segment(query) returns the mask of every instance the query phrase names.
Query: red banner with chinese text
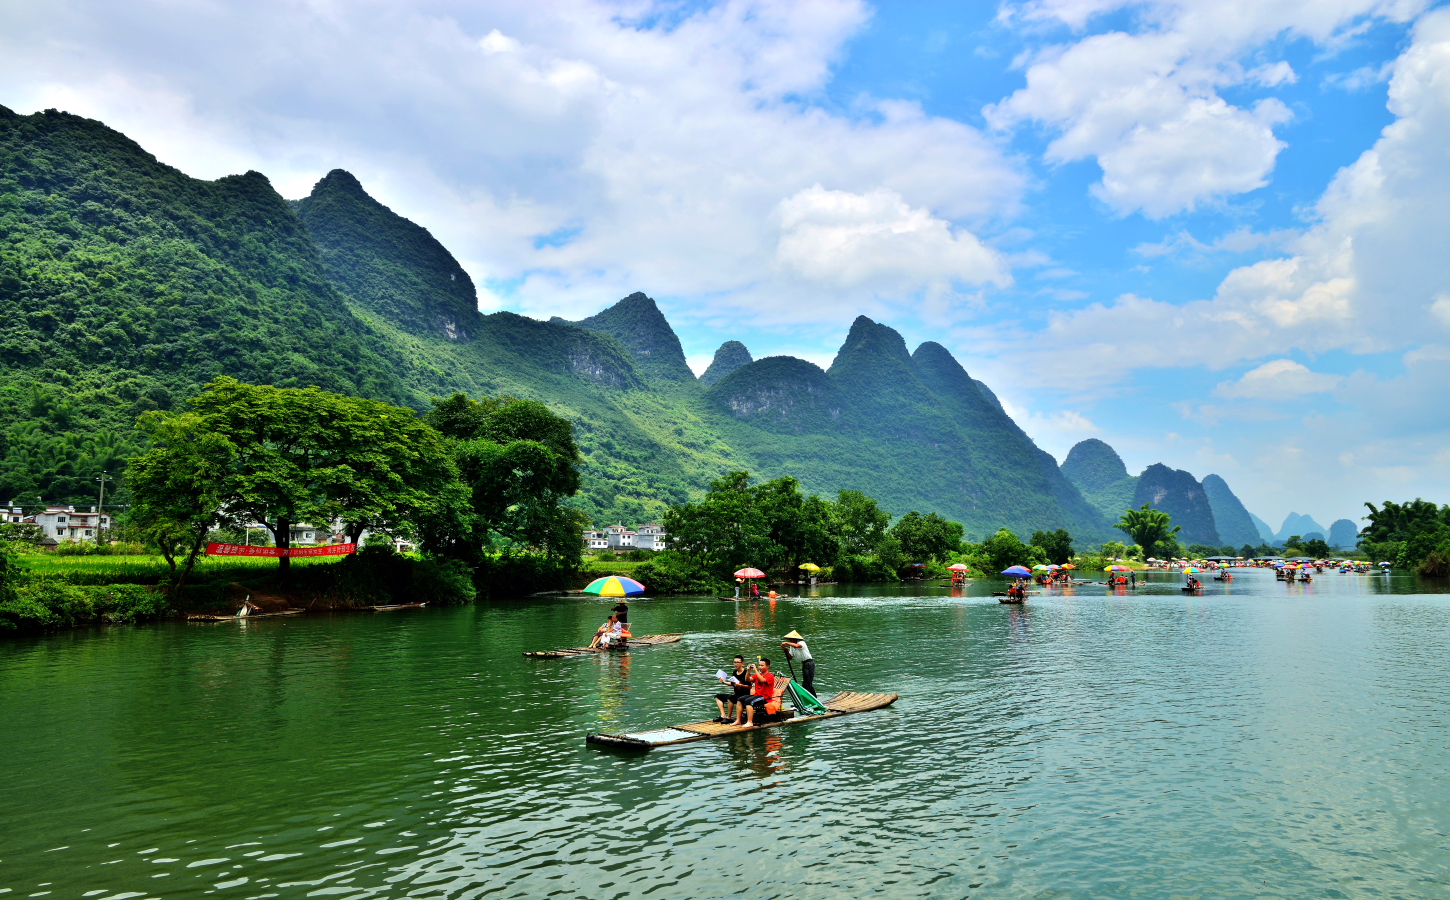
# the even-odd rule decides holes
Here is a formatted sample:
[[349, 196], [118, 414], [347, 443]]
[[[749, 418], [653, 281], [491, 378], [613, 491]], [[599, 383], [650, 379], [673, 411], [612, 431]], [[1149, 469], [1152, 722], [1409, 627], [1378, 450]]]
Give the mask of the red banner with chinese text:
[[289, 548], [265, 547], [219, 543], [208, 543], [206, 553], [210, 556], [267, 557], [275, 558], [284, 556], [291, 558], [346, 555], [354, 553], [358, 546], [354, 543]]

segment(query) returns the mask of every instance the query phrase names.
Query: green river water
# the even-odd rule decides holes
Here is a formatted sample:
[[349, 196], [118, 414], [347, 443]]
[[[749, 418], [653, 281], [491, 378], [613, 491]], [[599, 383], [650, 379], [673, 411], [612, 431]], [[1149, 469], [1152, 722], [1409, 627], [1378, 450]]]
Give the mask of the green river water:
[[[702, 597], [640, 600], [631, 609], [635, 634], [689, 632], [680, 644], [583, 659], [530, 660], [521, 652], [584, 643], [613, 601], [535, 598], [452, 609], [95, 629], [0, 644], [0, 891], [19, 898], [278, 897], [826, 898], [845, 897], [1425, 898], [1450, 896], [1450, 749], [1450, 597], [1417, 578], [1326, 574], [1310, 585], [1283, 585], [1261, 571], [1189, 598], [1166, 576], [1131, 594], [1090, 586], [1033, 596], [1023, 608], [997, 604], [986, 581], [953, 595], [949, 588], [826, 587], [807, 599], [735, 604]], [[713, 716], [714, 673], [737, 651], [779, 658], [779, 636], [794, 627], [810, 638], [822, 690], [898, 691], [902, 699], [885, 710], [636, 754], [587, 746], [585, 733], [666, 726]]]

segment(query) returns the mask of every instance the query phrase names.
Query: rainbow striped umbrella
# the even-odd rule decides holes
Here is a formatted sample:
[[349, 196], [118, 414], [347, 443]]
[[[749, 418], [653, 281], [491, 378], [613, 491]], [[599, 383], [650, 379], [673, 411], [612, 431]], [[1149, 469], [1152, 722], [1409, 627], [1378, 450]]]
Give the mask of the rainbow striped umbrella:
[[597, 595], [604, 597], [619, 597], [632, 596], [644, 593], [646, 589], [644, 585], [630, 578], [622, 576], [607, 576], [595, 580], [583, 589], [583, 593]]

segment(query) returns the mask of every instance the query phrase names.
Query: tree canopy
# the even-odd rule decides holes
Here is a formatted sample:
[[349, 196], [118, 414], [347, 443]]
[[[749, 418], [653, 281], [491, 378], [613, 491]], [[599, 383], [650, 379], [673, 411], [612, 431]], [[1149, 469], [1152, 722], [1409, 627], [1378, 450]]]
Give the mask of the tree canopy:
[[1171, 518], [1169, 514], [1160, 510], [1153, 509], [1151, 503], [1144, 503], [1140, 509], [1127, 509], [1115, 526], [1132, 537], [1135, 543], [1141, 546], [1146, 554], [1152, 556], [1159, 545], [1166, 544], [1171, 538], [1173, 546], [1177, 548], [1177, 540], [1173, 537], [1181, 531], [1181, 526], [1171, 526]]
[[[291, 547], [291, 526], [306, 523], [325, 531], [340, 523], [354, 539], [362, 530], [407, 531], [418, 519], [437, 516], [458, 497], [456, 467], [441, 436], [409, 410], [372, 400], [338, 395], [315, 388], [299, 389], [252, 385], [225, 377], [212, 380], [184, 413], [152, 412], [141, 423], [154, 447], [133, 463], [130, 483], [137, 500], [137, 515], [153, 535], [172, 534], [177, 527], [191, 535], [220, 516], [249, 518], [268, 527], [278, 548]], [[278, 561], [283, 572], [290, 564], [285, 555]]]
[[506, 397], [475, 400], [459, 393], [437, 401], [424, 419], [446, 438], [467, 496], [466, 513], [433, 520], [425, 530], [427, 547], [474, 562], [488, 549], [500, 544], [536, 547], [557, 560], [579, 561], [583, 515], [565, 504], [580, 488], [580, 455], [571, 423], [537, 402]]

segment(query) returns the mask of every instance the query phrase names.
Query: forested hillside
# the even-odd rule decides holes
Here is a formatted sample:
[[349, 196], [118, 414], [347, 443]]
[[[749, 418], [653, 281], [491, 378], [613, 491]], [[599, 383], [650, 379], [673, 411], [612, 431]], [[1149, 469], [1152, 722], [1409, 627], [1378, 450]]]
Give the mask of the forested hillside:
[[169, 407], [216, 374], [287, 386], [316, 385], [334, 391], [398, 401], [405, 399], [395, 354], [350, 313], [323, 270], [316, 247], [295, 214], [260, 173], [201, 182], [160, 163], [138, 145], [98, 122], [54, 111], [22, 117], [0, 106], [0, 495], [51, 499], [91, 496], [99, 472], [118, 473], [135, 448], [132, 425], [142, 411]]
[[100, 123], [53, 111], [25, 117], [0, 109], [0, 498], [84, 501], [102, 469], [116, 475], [136, 446], [136, 415], [177, 404], [219, 373], [258, 383], [319, 387], [426, 409], [431, 399], [460, 390], [474, 396], [504, 394], [543, 401], [573, 422], [584, 461], [580, 505], [598, 524], [648, 519], [702, 492], [709, 480], [742, 468], [762, 477], [796, 476], [810, 493], [865, 488], [893, 513], [939, 511], [980, 537], [1005, 525], [1023, 533], [1064, 526], [1086, 540], [1112, 537], [1106, 521], [943, 346], [927, 342], [911, 354], [894, 329], [859, 317], [829, 372], [798, 359], [753, 359], [738, 341], [724, 344], [706, 380], [694, 378], [675, 334], [653, 300], [639, 292], [580, 322], [540, 321], [509, 313], [478, 315], [474, 285], [455, 259], [427, 230], [377, 203], [348, 172], [332, 170], [304, 200], [285, 202], [257, 172], [204, 183], [161, 164], [133, 142]]
[[1098, 439], [1086, 439], [1073, 446], [1061, 466], [1061, 471], [1109, 521], [1115, 521], [1132, 504], [1138, 479], [1129, 474], [1122, 459], [1111, 446]]
[[1160, 463], [1149, 466], [1138, 478], [1132, 505], [1137, 507], [1147, 503], [1170, 514], [1175, 525], [1183, 526], [1179, 540], [1184, 544], [1222, 545], [1208, 497], [1202, 486], [1190, 472], [1172, 469]]

